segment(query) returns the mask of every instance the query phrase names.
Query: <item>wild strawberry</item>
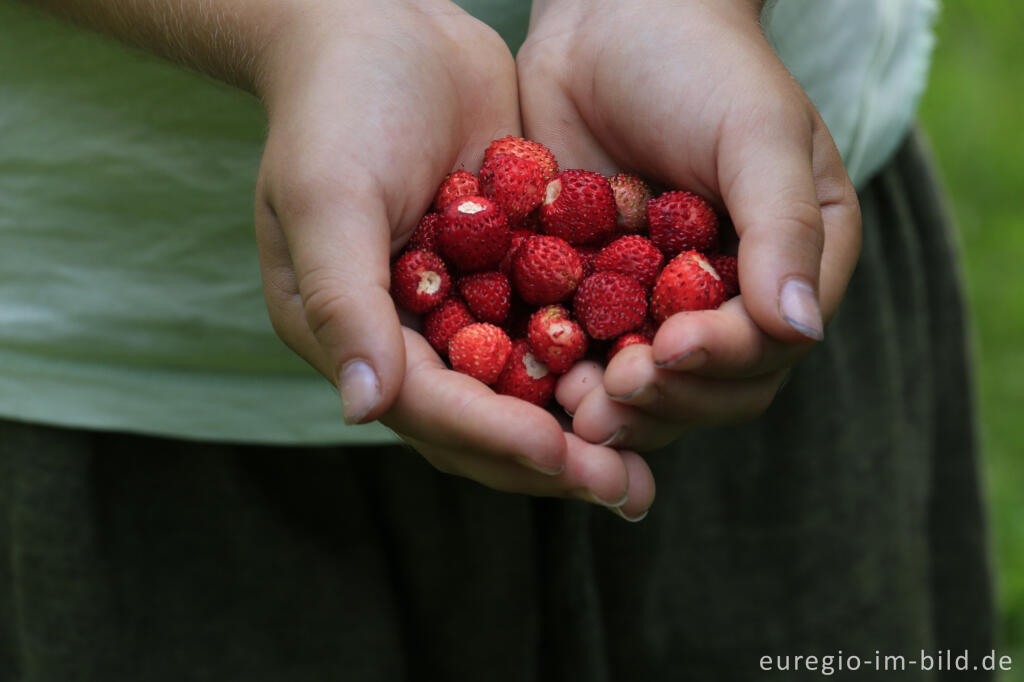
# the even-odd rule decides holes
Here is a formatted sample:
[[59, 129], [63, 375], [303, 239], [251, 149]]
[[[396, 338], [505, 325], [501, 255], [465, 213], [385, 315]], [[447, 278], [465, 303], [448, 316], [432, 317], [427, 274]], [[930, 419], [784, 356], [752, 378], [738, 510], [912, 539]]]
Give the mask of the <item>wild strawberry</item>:
[[437, 236], [444, 221], [442, 216], [437, 213], [428, 213], [422, 217], [414, 231], [406, 247], [406, 250], [422, 250], [434, 252], [438, 252], [437, 240]]
[[512, 348], [507, 361], [494, 387], [497, 394], [510, 395], [543, 407], [551, 400], [554, 392], [557, 376], [531, 352], [526, 339], [519, 339], [512, 342]]
[[498, 155], [510, 155], [534, 162], [541, 168], [544, 182], [554, 178], [558, 173], [558, 165], [553, 153], [540, 143], [522, 138], [511, 136], [507, 136], [493, 141], [485, 151], [484, 156], [485, 166], [491, 158]]
[[521, 298], [529, 304], [540, 305], [555, 303], [567, 299], [575, 290], [582, 278], [582, 264], [576, 251], [565, 241], [556, 237], [541, 235], [534, 235], [525, 241], [517, 250], [512, 265], [512, 280]]
[[546, 182], [543, 170], [537, 162], [507, 154], [496, 154], [485, 161], [480, 173], [481, 194], [496, 202], [509, 219], [510, 225], [517, 225], [523, 222], [526, 216], [540, 205], [544, 198]]
[[617, 353], [626, 347], [632, 345], [651, 345], [652, 340], [643, 334], [636, 332], [632, 332], [622, 335], [617, 339], [609, 350], [606, 357], [606, 362], [610, 362]]
[[647, 230], [647, 204], [652, 197], [652, 193], [647, 183], [635, 175], [621, 173], [609, 177], [609, 183], [612, 188], [617, 210], [617, 226], [620, 232], [628, 234], [640, 233]]
[[413, 313], [425, 313], [439, 304], [447, 295], [451, 285], [450, 277], [441, 258], [436, 254], [427, 251], [413, 250], [405, 253], [398, 258], [392, 267], [391, 278], [391, 294], [397, 305]]
[[511, 275], [514, 256], [520, 246], [529, 238], [535, 236], [533, 232], [523, 229], [516, 229], [512, 231], [509, 246], [499, 266], [499, 270], [507, 275]]
[[487, 323], [475, 323], [460, 329], [450, 338], [448, 351], [450, 362], [454, 370], [471, 376], [486, 384], [494, 384], [504, 367], [511, 350], [511, 342], [505, 332], [498, 327]]
[[490, 200], [479, 196], [461, 197], [450, 203], [443, 212], [444, 222], [438, 234], [438, 245], [441, 253], [459, 268], [468, 272], [496, 269], [507, 249], [511, 234], [506, 217], [497, 205]]
[[472, 314], [481, 322], [487, 322], [497, 325], [504, 323], [509, 313], [511, 301], [511, 285], [507, 276], [500, 272], [484, 272], [463, 276], [457, 283], [458, 290]]
[[595, 272], [616, 272], [630, 276], [637, 280], [645, 290], [650, 290], [662, 268], [665, 258], [656, 246], [647, 239], [638, 235], [628, 235], [618, 239], [603, 248], [594, 259], [593, 265]]
[[738, 269], [737, 256], [721, 254], [709, 257], [709, 261], [719, 275], [722, 281], [725, 293], [725, 298], [729, 299], [739, 294]]
[[671, 258], [684, 251], [691, 250], [710, 252], [717, 248], [718, 238], [718, 223], [716, 214], [708, 202], [698, 195], [684, 191], [672, 191], [648, 202], [647, 211], [650, 239], [667, 257]]
[[651, 300], [651, 308], [654, 318], [659, 322], [663, 322], [673, 314], [683, 311], [692, 311], [717, 308], [725, 299], [724, 287], [721, 279], [706, 257], [696, 251], [692, 250], [680, 254], [670, 261], [659, 276], [654, 288]]
[[447, 175], [438, 189], [433, 202], [434, 211], [442, 212], [447, 205], [456, 199], [467, 196], [476, 196], [481, 194], [479, 181], [473, 174], [465, 170], [458, 170]]
[[550, 371], [556, 374], [568, 372], [576, 361], [583, 357], [587, 350], [588, 342], [586, 334], [581, 326], [570, 319], [568, 311], [564, 307], [557, 305], [550, 305], [539, 310], [531, 316], [528, 329], [528, 337], [530, 348], [539, 360], [545, 363]]
[[423, 321], [423, 335], [438, 354], [442, 356], [447, 356], [449, 340], [460, 329], [477, 321], [472, 315], [465, 303], [457, 297], [449, 296], [436, 307], [427, 313]]
[[574, 308], [577, 317], [591, 337], [597, 339], [611, 339], [635, 329], [643, 322], [647, 312], [647, 301], [644, 289], [636, 280], [628, 276], [612, 272], [598, 272], [584, 280], [577, 290], [574, 299]]
[[616, 229], [617, 213], [613, 193], [607, 179], [598, 173], [582, 170], [565, 170], [546, 185], [544, 202], [539, 209], [542, 231], [546, 234], [562, 238], [574, 245], [600, 242], [613, 234]]

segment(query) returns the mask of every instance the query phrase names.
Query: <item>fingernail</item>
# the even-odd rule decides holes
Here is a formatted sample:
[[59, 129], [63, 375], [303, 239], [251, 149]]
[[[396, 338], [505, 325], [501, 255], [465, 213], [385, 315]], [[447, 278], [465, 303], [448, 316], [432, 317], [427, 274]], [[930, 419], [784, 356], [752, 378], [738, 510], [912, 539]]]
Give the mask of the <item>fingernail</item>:
[[823, 338], [823, 325], [821, 312], [817, 294], [812, 286], [801, 278], [790, 278], [783, 283], [780, 293], [779, 306], [780, 313], [787, 323], [803, 335], [820, 342]]
[[357, 424], [380, 402], [380, 385], [378, 377], [370, 365], [363, 360], [357, 359], [348, 361], [342, 368], [339, 377], [339, 390], [341, 397], [344, 419], [347, 424]]
[[611, 511], [621, 518], [631, 523], [637, 523], [646, 518], [649, 512], [649, 508], [638, 516], [632, 517], [628, 515], [622, 510], [621, 505], [616, 507], [611, 507], [610, 510]]
[[625, 439], [625, 436], [628, 431], [627, 426], [622, 426], [604, 441], [598, 444], [600, 446], [611, 446]]
[[563, 464], [556, 468], [545, 468], [533, 461], [523, 456], [517, 456], [513, 459], [523, 466], [537, 472], [550, 476], [555, 476], [561, 474], [565, 469], [565, 465]]
[[605, 501], [589, 490], [584, 490], [582, 493], [582, 497], [586, 500], [595, 504], [612, 509], [620, 507], [628, 502], [628, 493], [623, 494], [620, 500], [612, 501]]
[[563, 406], [564, 411], [570, 418], [574, 418], [574, 413], [567, 408]]
[[642, 397], [646, 397], [654, 388], [652, 384], [646, 384], [628, 393], [620, 395], [614, 395], [608, 394], [612, 400], [621, 401], [627, 401]]
[[668, 369], [676, 371], [688, 371], [696, 369], [704, 365], [708, 358], [708, 352], [704, 349], [699, 347], [697, 348], [689, 349], [662, 362], [654, 362], [655, 366], [661, 369]]

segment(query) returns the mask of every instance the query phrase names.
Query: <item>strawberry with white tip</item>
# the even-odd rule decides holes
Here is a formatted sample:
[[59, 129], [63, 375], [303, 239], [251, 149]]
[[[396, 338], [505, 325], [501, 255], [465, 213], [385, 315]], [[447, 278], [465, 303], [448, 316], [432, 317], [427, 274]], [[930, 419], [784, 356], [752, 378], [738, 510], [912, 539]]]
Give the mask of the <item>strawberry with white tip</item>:
[[514, 341], [506, 364], [493, 387], [497, 393], [516, 397], [542, 407], [546, 406], [553, 396], [557, 377], [548, 367], [531, 352], [529, 345], [524, 338]]
[[716, 309], [725, 299], [725, 289], [720, 277], [706, 257], [697, 251], [692, 250], [680, 254], [670, 261], [659, 276], [654, 288], [650, 303], [652, 315], [660, 324], [677, 312]]
[[563, 307], [556, 304], [539, 309], [530, 319], [528, 330], [528, 338], [531, 350], [554, 374], [564, 374], [572, 368], [573, 364], [585, 355], [588, 345], [586, 333], [578, 323], [570, 319], [569, 312]]
[[616, 233], [617, 211], [614, 196], [608, 180], [599, 173], [574, 169], [564, 171], [546, 185], [544, 201], [540, 207], [539, 214], [542, 230], [545, 234], [561, 238], [573, 245], [600, 243]]
[[441, 255], [450, 260], [456, 267], [465, 272], [473, 272], [494, 269], [499, 265], [509, 245], [511, 233], [506, 216], [494, 202], [482, 196], [471, 196], [458, 199], [450, 203], [443, 212], [444, 221], [438, 234], [437, 241]]
[[441, 303], [448, 294], [451, 286], [451, 280], [443, 261], [436, 253], [420, 250], [413, 250], [402, 254], [392, 266], [391, 279], [391, 295], [397, 305], [412, 313], [425, 313]]

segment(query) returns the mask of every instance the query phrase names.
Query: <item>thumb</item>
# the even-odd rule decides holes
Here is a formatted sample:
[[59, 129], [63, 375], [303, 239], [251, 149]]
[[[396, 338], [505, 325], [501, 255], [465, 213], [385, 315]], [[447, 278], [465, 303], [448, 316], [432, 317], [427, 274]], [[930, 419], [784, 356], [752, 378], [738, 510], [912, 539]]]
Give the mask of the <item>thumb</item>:
[[719, 162], [722, 196], [739, 237], [739, 276], [744, 305], [757, 325], [771, 336], [788, 344], [823, 340], [823, 320], [819, 292], [819, 280], [825, 236], [821, 207], [817, 193], [813, 165], [813, 138], [811, 126], [794, 125], [794, 120], [768, 126], [754, 134], [727, 142], [723, 140]]
[[[404, 342], [397, 313], [389, 293], [389, 253], [390, 231], [384, 206], [376, 201], [360, 206], [352, 203], [318, 202], [287, 219], [279, 218], [280, 238], [294, 274], [294, 293], [289, 303], [276, 311], [275, 327], [283, 340], [339, 388], [345, 422], [352, 424], [369, 422], [388, 411], [398, 394], [404, 376], [405, 358]], [[275, 317], [274, 305], [268, 294], [271, 317]]]

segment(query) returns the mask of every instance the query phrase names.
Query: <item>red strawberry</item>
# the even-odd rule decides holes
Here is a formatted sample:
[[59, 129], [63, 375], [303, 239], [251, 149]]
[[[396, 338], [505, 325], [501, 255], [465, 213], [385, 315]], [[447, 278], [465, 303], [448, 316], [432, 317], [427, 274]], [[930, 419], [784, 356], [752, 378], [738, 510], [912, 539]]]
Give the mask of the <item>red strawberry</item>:
[[447, 295], [451, 285], [450, 277], [441, 258], [435, 253], [414, 249], [403, 254], [393, 263], [391, 275], [391, 294], [397, 305], [413, 313], [425, 313], [439, 304]]
[[471, 376], [486, 384], [494, 384], [505, 365], [511, 350], [511, 342], [505, 332], [498, 327], [487, 323], [474, 323], [460, 329], [451, 338], [449, 344], [449, 357], [454, 370]]
[[511, 234], [506, 217], [497, 205], [490, 200], [479, 196], [471, 196], [458, 199], [450, 203], [443, 212], [444, 220], [438, 235], [438, 245], [441, 253], [459, 268], [468, 272], [486, 270], [496, 268], [507, 250]]
[[530, 348], [539, 359], [546, 364], [549, 370], [556, 374], [564, 374], [587, 352], [588, 340], [582, 327], [570, 319], [568, 311], [564, 307], [557, 305], [551, 305], [536, 311], [530, 319], [528, 330], [528, 337]]
[[624, 348], [631, 345], [651, 345], [652, 341], [647, 337], [641, 333], [636, 332], [633, 332], [622, 335], [617, 339], [609, 350], [606, 357], [606, 362], [610, 362], [615, 355]]
[[513, 396], [543, 407], [550, 401], [554, 392], [557, 376], [531, 352], [526, 339], [518, 339], [512, 343], [512, 348], [505, 366], [495, 383], [495, 391], [500, 394]]
[[528, 159], [506, 154], [496, 154], [486, 160], [480, 172], [481, 193], [496, 202], [507, 216], [511, 225], [521, 224], [526, 216], [540, 205], [544, 198], [546, 179], [540, 165]]
[[709, 261], [722, 280], [726, 299], [732, 298], [740, 293], [738, 277], [738, 265], [736, 256], [722, 254], [709, 257]]
[[564, 239], [573, 245], [600, 242], [613, 234], [616, 229], [617, 214], [614, 197], [608, 180], [598, 173], [582, 170], [566, 170], [546, 185], [544, 202], [539, 212], [543, 233]]
[[718, 238], [718, 223], [716, 214], [708, 202], [698, 195], [684, 191], [672, 191], [648, 202], [647, 211], [651, 241], [669, 258], [688, 250], [711, 252], [717, 248]]
[[574, 298], [574, 306], [576, 315], [589, 335], [596, 339], [611, 339], [633, 330], [642, 324], [647, 312], [647, 301], [644, 289], [636, 280], [628, 276], [612, 272], [598, 272], [585, 280], [578, 288]]
[[612, 188], [617, 210], [617, 225], [620, 232], [625, 233], [640, 233], [647, 230], [647, 204], [652, 197], [652, 193], [648, 185], [640, 178], [634, 175], [623, 173], [609, 177], [609, 183]]
[[484, 164], [486, 165], [491, 158], [497, 155], [510, 155], [534, 162], [540, 167], [545, 182], [555, 177], [558, 173], [558, 165], [553, 153], [543, 145], [537, 142], [514, 136], [507, 136], [493, 141], [484, 153]]
[[593, 265], [595, 272], [617, 272], [633, 277], [647, 290], [651, 290], [664, 263], [664, 255], [647, 239], [638, 235], [629, 235], [620, 238], [603, 248], [594, 259]]
[[485, 272], [465, 276], [458, 281], [457, 287], [472, 314], [480, 321], [500, 325], [506, 320], [510, 309], [511, 297], [511, 285], [507, 276], [500, 272]]
[[423, 321], [423, 335], [439, 355], [447, 356], [449, 340], [458, 330], [477, 321], [472, 315], [464, 302], [455, 296], [449, 296], [439, 306], [428, 312]]
[[534, 235], [525, 241], [518, 249], [513, 260], [512, 277], [516, 289], [523, 300], [534, 305], [542, 305], [559, 302], [568, 298], [577, 287], [582, 278], [582, 264], [576, 251], [565, 241], [556, 237], [541, 235]]
[[437, 240], [437, 236], [444, 221], [442, 216], [437, 213], [428, 213], [422, 217], [414, 231], [406, 247], [406, 250], [415, 250], [415, 249], [438, 252]]
[[507, 275], [511, 275], [514, 256], [520, 246], [529, 238], [535, 236], [533, 232], [523, 229], [512, 230], [509, 246], [499, 266], [499, 270]]
[[470, 172], [463, 170], [458, 170], [447, 175], [438, 189], [433, 202], [434, 211], [441, 212], [453, 200], [463, 197], [481, 195], [480, 185], [476, 177]]
[[659, 322], [663, 322], [673, 314], [683, 311], [692, 311], [717, 308], [725, 299], [724, 287], [720, 278], [705, 256], [696, 251], [692, 250], [678, 255], [667, 264], [656, 282], [651, 300], [651, 308], [654, 318]]

